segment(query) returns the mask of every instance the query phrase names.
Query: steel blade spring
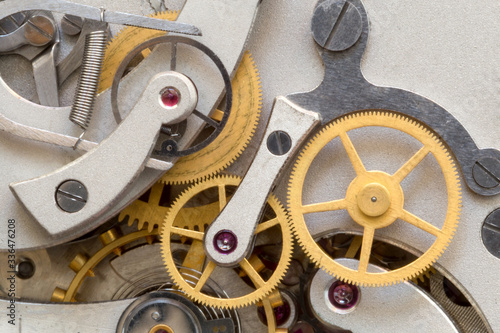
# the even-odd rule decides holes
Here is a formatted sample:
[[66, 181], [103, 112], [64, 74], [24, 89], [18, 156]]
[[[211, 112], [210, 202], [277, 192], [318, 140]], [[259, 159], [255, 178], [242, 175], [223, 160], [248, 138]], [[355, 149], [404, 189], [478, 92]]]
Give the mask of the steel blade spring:
[[75, 94], [74, 101], [69, 118], [72, 122], [80, 126], [83, 130], [87, 129], [91, 120], [94, 106], [95, 99], [97, 94], [105, 51], [108, 40], [108, 36], [107, 32], [103, 30], [89, 33], [86, 37], [84, 53], [81, 67], [81, 71], [77, 87]]

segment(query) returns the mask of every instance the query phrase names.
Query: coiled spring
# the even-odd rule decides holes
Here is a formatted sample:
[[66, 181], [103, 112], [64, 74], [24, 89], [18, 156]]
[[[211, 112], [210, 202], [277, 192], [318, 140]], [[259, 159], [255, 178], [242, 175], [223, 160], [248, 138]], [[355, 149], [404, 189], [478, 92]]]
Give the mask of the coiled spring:
[[86, 37], [84, 52], [81, 68], [80, 76], [75, 94], [73, 105], [70, 114], [69, 119], [74, 123], [81, 127], [84, 131], [87, 129], [91, 120], [94, 106], [95, 99], [97, 94], [105, 51], [108, 40], [108, 34], [106, 30], [90, 32]]

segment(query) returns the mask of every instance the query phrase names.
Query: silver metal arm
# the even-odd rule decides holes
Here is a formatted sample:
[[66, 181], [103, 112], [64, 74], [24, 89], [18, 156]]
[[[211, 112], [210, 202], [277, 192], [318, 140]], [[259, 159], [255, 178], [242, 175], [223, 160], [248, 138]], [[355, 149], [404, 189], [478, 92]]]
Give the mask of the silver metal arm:
[[[210, 226], [205, 236], [204, 244], [207, 255], [219, 265], [226, 266], [236, 265], [246, 256], [251, 246], [252, 238], [265, 203], [273, 185], [280, 172], [290, 157], [294, 155], [312, 129], [321, 122], [320, 114], [303, 109], [292, 103], [284, 97], [278, 97], [275, 102], [265, 135], [254, 160], [243, 181], [229, 203], [214, 222]], [[217, 237], [223, 233], [235, 235], [236, 243], [233, 247], [228, 248], [223, 242], [217, 245]], [[228, 249], [223, 251], [220, 247]]]
[[[166, 72], [157, 75], [152, 79], [135, 107], [113, 133], [97, 147], [81, 157], [52, 173], [33, 179], [14, 183], [10, 185], [12, 192], [38, 222], [53, 236], [77, 228], [86, 228], [85, 222], [96, 218], [110, 207], [130, 185], [143, 169], [157, 139], [162, 124], [174, 123], [184, 120], [196, 107], [198, 98], [194, 84], [184, 75], [174, 72]], [[166, 87], [175, 87], [182, 97], [174, 108], [166, 108], [160, 105], [160, 93]], [[127, 156], [129, 163], [120, 163], [121, 156]], [[135, 132], [136, 140], [126, 140]]]
[[21, 11], [40, 10], [44, 10], [63, 13], [82, 17], [83, 18], [111, 23], [133, 26], [184, 34], [201, 36], [201, 31], [195, 26], [174, 21], [162, 20], [144, 16], [135, 15], [124, 13], [107, 11], [103, 12], [100, 8], [78, 4], [62, 0], [49, 0], [45, 1], [31, 0], [21, 0], [17, 1], [8, 1], [0, 2], [0, 12], [3, 18]]

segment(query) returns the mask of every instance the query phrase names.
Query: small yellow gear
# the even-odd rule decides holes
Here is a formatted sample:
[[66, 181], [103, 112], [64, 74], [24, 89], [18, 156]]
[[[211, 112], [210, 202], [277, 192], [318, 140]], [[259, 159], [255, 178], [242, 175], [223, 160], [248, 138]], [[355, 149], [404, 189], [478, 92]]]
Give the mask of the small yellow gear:
[[[193, 154], [180, 158], [170, 170], [160, 180], [165, 183], [180, 184], [193, 182], [215, 174], [231, 165], [241, 154], [245, 149], [253, 136], [260, 117], [262, 96], [260, 81], [258, 70], [250, 53], [246, 51], [232, 80], [233, 96], [231, 113], [222, 131], [213, 142], [203, 149]], [[107, 48], [104, 60], [99, 89], [100, 93], [111, 86], [116, 70], [126, 55], [146, 40], [164, 35], [164, 32], [134, 27], [126, 27], [112, 39]], [[176, 20], [178, 12], [164, 12], [152, 15], [152, 17], [169, 20]], [[222, 119], [223, 111], [217, 110], [211, 116], [216, 120]], [[146, 57], [150, 51], [146, 49], [141, 56]]]
[[[274, 236], [281, 233], [281, 242], [276, 242], [281, 248], [280, 258], [276, 268], [267, 280], [260, 275], [265, 267], [257, 255], [253, 254], [248, 258], [243, 259], [239, 264], [242, 271], [238, 276], [231, 268], [218, 267], [213, 261], [203, 259], [199, 264], [200, 278], [196, 285], [188, 283], [184, 278], [181, 271], [175, 264], [171, 251], [171, 240], [174, 235], [180, 236], [184, 239], [191, 239], [193, 246], [199, 247], [203, 246], [203, 242], [205, 226], [210, 224], [217, 216], [224, 207], [230, 195], [229, 190], [237, 187], [241, 181], [239, 177], [227, 176], [217, 176], [198, 183], [189, 188], [179, 196], [172, 206], [161, 229], [162, 253], [167, 270], [175, 284], [190, 297], [194, 300], [208, 306], [219, 308], [228, 308], [232, 309], [246, 306], [256, 303], [273, 291], [283, 277], [287, 269], [292, 255], [293, 243], [292, 233], [286, 212], [277, 199], [272, 194], [267, 200], [269, 214], [265, 215], [265, 220], [258, 224], [255, 233], [258, 242], [260, 236], [265, 236], [268, 231], [272, 231]], [[217, 273], [230, 274], [235, 274], [235, 278], [249, 277], [255, 287], [249, 291], [242, 291], [243, 295], [231, 295], [226, 299], [215, 297], [205, 293], [203, 286], [215, 270], [222, 270]], [[191, 206], [194, 198], [198, 198], [200, 194], [212, 191], [217, 194], [218, 200], [213, 204], [198, 206], [195, 210]], [[196, 211], [196, 217], [182, 212], [186, 208]], [[189, 222], [192, 218], [202, 218], [197, 222]], [[199, 225], [199, 230], [193, 230], [193, 224]], [[280, 232], [273, 228], [281, 228]]]
[[147, 202], [137, 199], [119, 213], [118, 220], [122, 223], [128, 215], [128, 225], [130, 226], [135, 222], [137, 222], [137, 229], [142, 230], [147, 225], [149, 233], [155, 228], [159, 228], [168, 212], [168, 207], [159, 205], [164, 190], [165, 184], [158, 182], [151, 187], [148, 200]]
[[76, 273], [67, 290], [57, 287], [54, 290], [51, 300], [53, 302], [76, 302], [77, 293], [85, 279], [88, 277], [95, 277], [94, 268], [109, 255], [113, 254], [120, 256], [122, 253], [122, 248], [132, 242], [145, 239], [150, 245], [158, 234], [158, 228], [152, 231], [142, 230], [132, 233], [123, 236], [118, 229], [113, 228], [100, 235], [99, 238], [103, 244], [102, 248], [89, 258], [85, 254], [81, 253], [77, 254], [74, 259], [70, 262], [69, 267]]
[[[290, 213], [295, 235], [308, 256], [324, 270], [344, 281], [355, 284], [371, 286], [389, 285], [413, 278], [426, 270], [434, 263], [447, 247], [453, 236], [458, 223], [461, 204], [461, 194], [459, 177], [453, 160], [443, 143], [430, 131], [422, 125], [399, 114], [391, 112], [366, 111], [345, 116], [328, 124], [306, 145], [297, 160], [289, 182], [288, 199]], [[373, 126], [391, 128], [409, 134], [423, 144], [422, 148], [414, 155], [397, 171], [391, 175], [381, 171], [367, 171], [347, 133], [351, 130]], [[304, 205], [302, 201], [302, 191], [307, 171], [317, 155], [328, 143], [336, 138], [340, 139], [357, 175], [349, 186], [343, 199]], [[382, 273], [371, 273], [367, 271], [375, 230], [389, 226], [398, 219], [404, 221], [434, 236], [435, 240], [425, 253], [414, 261], [398, 269]], [[332, 211], [347, 210], [353, 221], [364, 228], [358, 270], [349, 269], [334, 260], [316, 243], [309, 232], [304, 218], [304, 214]], [[435, 158], [443, 174], [448, 197], [446, 217], [441, 229], [404, 209], [404, 194], [400, 184], [425, 157], [430, 154]]]

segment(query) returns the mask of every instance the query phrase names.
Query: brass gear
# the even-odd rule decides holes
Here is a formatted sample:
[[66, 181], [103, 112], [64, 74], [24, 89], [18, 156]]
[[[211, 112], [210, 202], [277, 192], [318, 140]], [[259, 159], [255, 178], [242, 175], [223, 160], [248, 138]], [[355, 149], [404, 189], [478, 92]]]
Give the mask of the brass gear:
[[90, 258], [82, 253], [77, 254], [75, 258], [70, 262], [69, 267], [76, 273], [67, 290], [62, 289], [58, 287], [54, 290], [51, 300], [53, 302], [76, 302], [76, 296], [78, 291], [84, 280], [88, 277], [95, 277], [94, 269], [104, 258], [113, 253], [118, 256], [122, 254], [122, 248], [131, 243], [138, 240], [145, 239], [147, 243], [152, 244], [154, 239], [158, 234], [158, 228], [150, 232], [146, 230], [142, 230], [132, 233], [123, 236], [118, 229], [113, 228], [102, 234], [99, 237], [103, 245], [101, 249]]
[[142, 230], [147, 223], [148, 232], [152, 232], [154, 228], [159, 228], [168, 212], [168, 207], [160, 205], [161, 197], [165, 187], [164, 183], [156, 182], [150, 189], [149, 197], [147, 202], [138, 199], [134, 201], [120, 212], [118, 219], [122, 223], [128, 215], [128, 225], [130, 226], [135, 222], [137, 222], [137, 229]]
[[[233, 96], [231, 113], [223, 130], [211, 144], [196, 153], [180, 158], [175, 164], [160, 180], [165, 183], [180, 184], [193, 182], [215, 174], [231, 165], [244, 151], [254, 134], [260, 117], [262, 96], [260, 81], [258, 70], [250, 53], [246, 51], [232, 80]], [[164, 32], [134, 27], [126, 27], [113, 38], [107, 48], [104, 60], [99, 89], [100, 93], [111, 86], [116, 70], [125, 56], [137, 46], [146, 40], [164, 35]], [[152, 17], [170, 20], [175, 20], [179, 12], [164, 12], [153, 15]], [[223, 112], [217, 109], [211, 116], [216, 120], [221, 120]], [[145, 51], [142, 56], [146, 57], [149, 51]]]
[[[461, 203], [461, 194], [459, 177], [453, 160], [443, 143], [429, 130], [420, 124], [399, 114], [391, 112], [366, 111], [345, 116], [328, 124], [309, 142], [298, 157], [289, 182], [288, 199], [290, 213], [295, 235], [304, 250], [313, 261], [330, 274], [348, 283], [371, 286], [390, 285], [416, 277], [430, 267], [444, 251], [453, 237], [459, 218]], [[392, 175], [379, 171], [367, 171], [348, 135], [348, 131], [372, 126], [392, 128], [410, 135], [422, 143], [423, 147], [398, 170]], [[307, 171], [317, 154], [331, 141], [336, 138], [340, 139], [356, 172], [356, 176], [347, 189], [345, 198], [327, 202], [303, 205], [302, 200], [302, 191]], [[398, 219], [407, 222], [436, 237], [434, 242], [423, 255], [407, 265], [395, 270], [377, 274], [367, 272], [375, 230], [389, 226]], [[433, 155], [442, 171], [448, 195], [447, 210], [444, 224], [440, 229], [407, 211], [403, 208], [404, 194], [400, 184], [413, 169], [429, 154]], [[352, 270], [338, 263], [325, 252], [314, 240], [309, 232], [303, 214], [338, 210], [347, 210], [351, 218], [364, 229], [358, 270]]]
[[208, 190], [212, 190], [217, 193], [216, 210], [213, 205], [205, 205], [197, 207], [199, 216], [203, 216], [203, 221], [196, 223], [201, 225], [209, 224], [214, 220], [225, 205], [229, 196], [227, 191], [238, 186], [242, 179], [232, 176], [217, 176], [198, 183], [189, 188], [179, 196], [172, 206], [161, 229], [162, 251], [166, 268], [172, 279], [181, 290], [194, 300], [208, 306], [219, 308], [227, 308], [232, 309], [247, 306], [255, 303], [271, 293], [281, 280], [286, 272], [292, 255], [293, 243], [292, 232], [286, 212], [275, 196], [271, 195], [268, 199], [268, 207], [273, 217], [259, 224], [255, 232], [258, 236], [265, 235], [267, 230], [274, 227], [280, 227], [282, 237], [281, 244], [281, 252], [277, 266], [269, 279], [265, 280], [259, 273], [265, 266], [258, 256], [254, 254], [240, 263], [240, 277], [248, 276], [254, 285], [253, 291], [240, 295], [223, 299], [204, 294], [203, 285], [216, 268], [230, 270], [231, 275], [233, 269], [218, 267], [211, 260], [202, 265], [200, 282], [194, 286], [186, 282], [179, 270], [175, 265], [170, 249], [172, 235], [176, 235], [193, 240], [193, 244], [203, 245], [204, 229], [195, 231], [187, 226], [194, 222], [186, 222], [186, 215], [181, 212], [192, 202], [191, 200]]

